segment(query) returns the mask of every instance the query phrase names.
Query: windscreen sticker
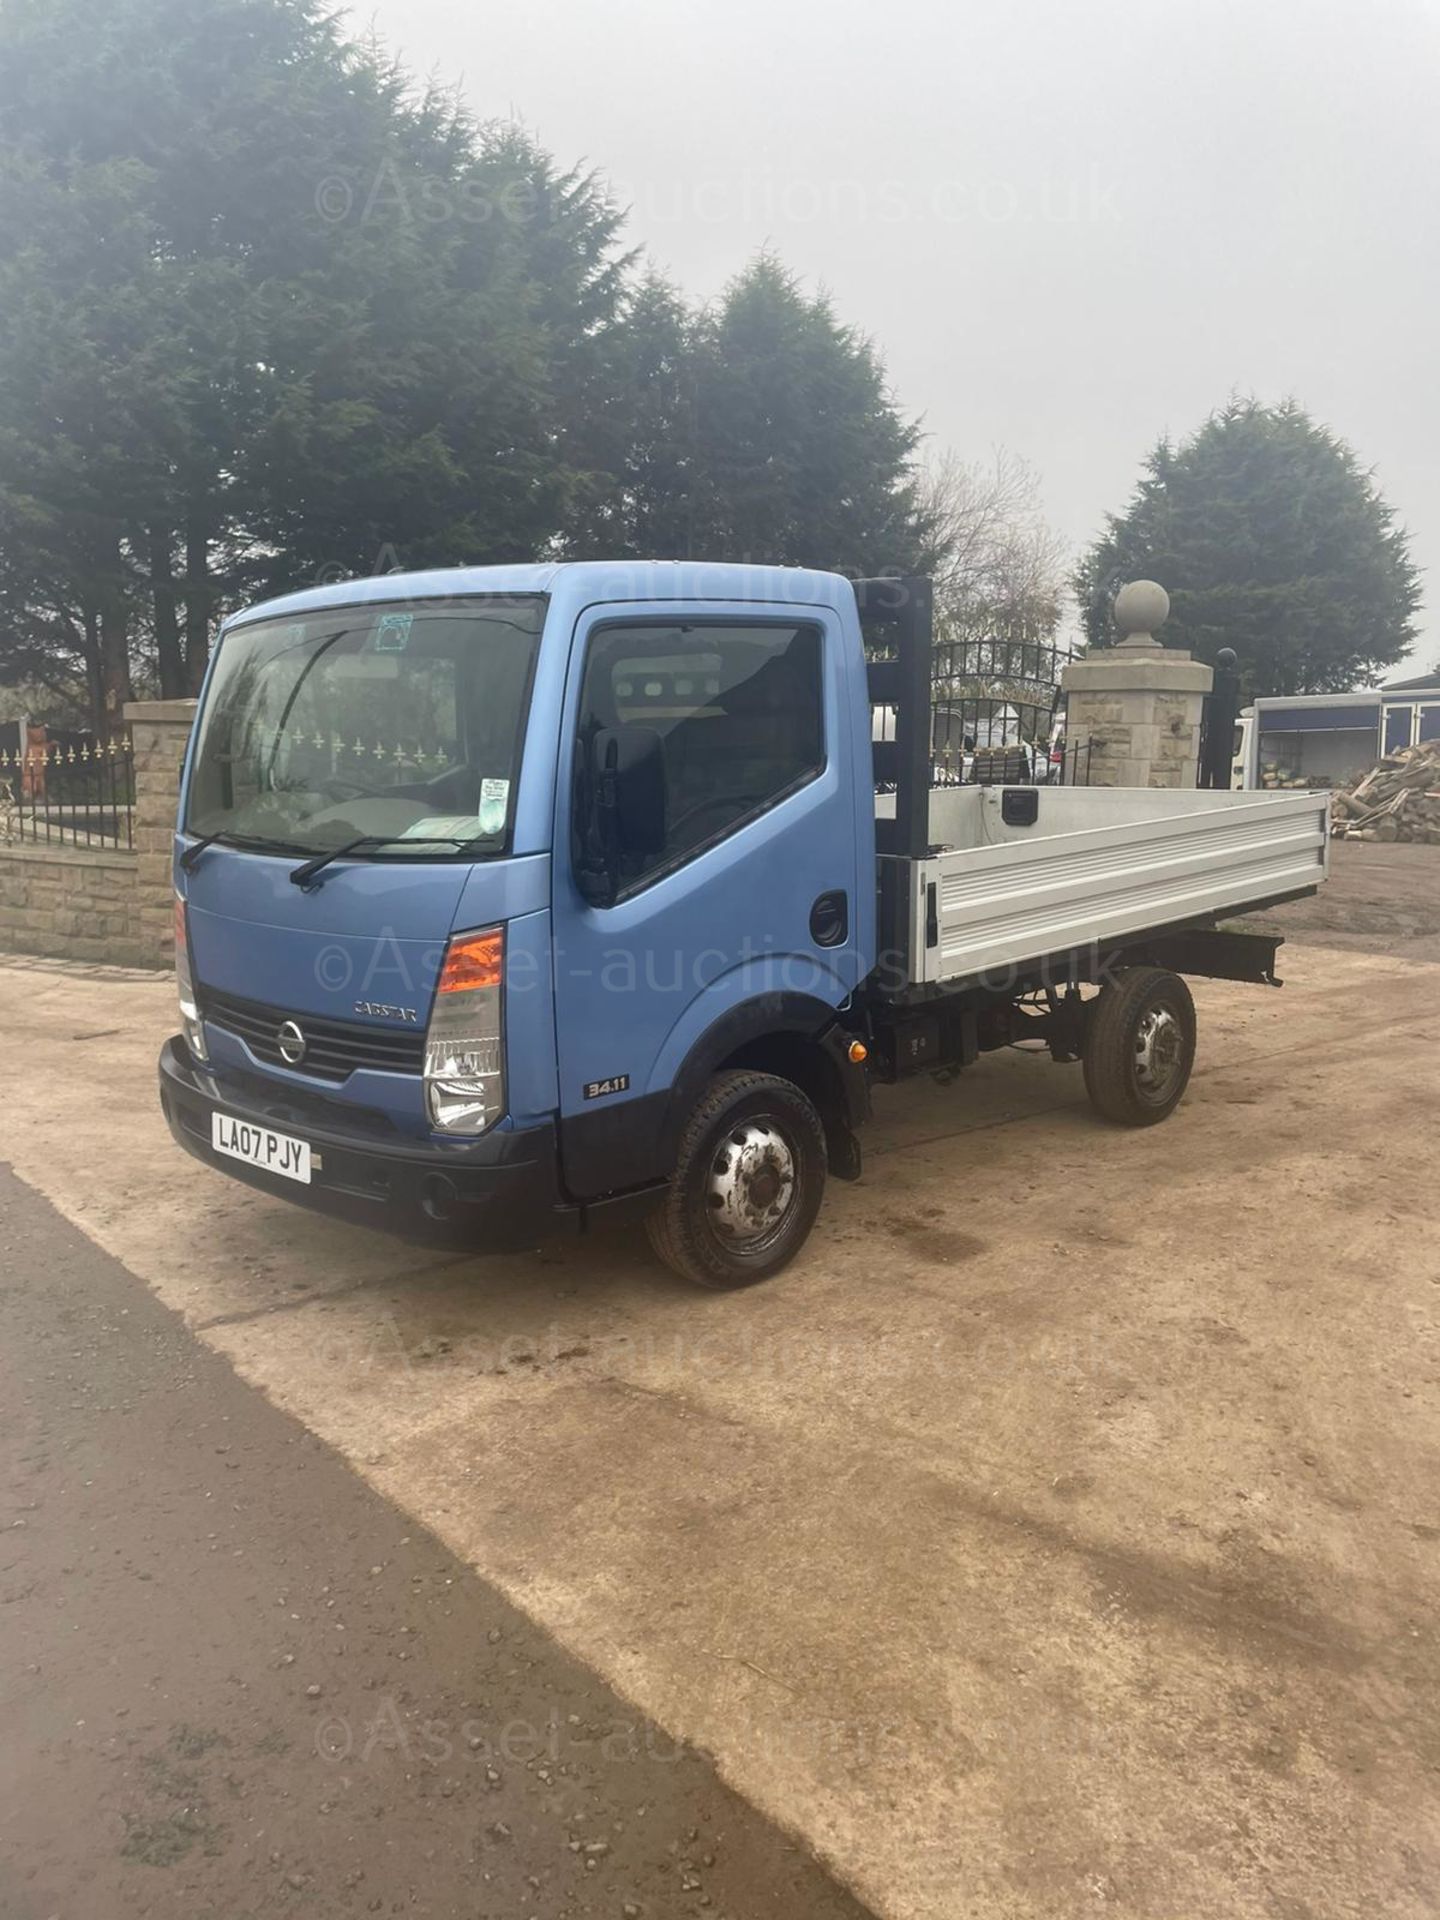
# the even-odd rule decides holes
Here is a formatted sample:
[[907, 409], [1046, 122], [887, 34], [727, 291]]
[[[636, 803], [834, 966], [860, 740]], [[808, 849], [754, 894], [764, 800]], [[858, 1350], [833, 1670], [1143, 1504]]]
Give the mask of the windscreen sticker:
[[411, 613], [388, 613], [382, 616], [375, 630], [373, 644], [375, 652], [386, 653], [400, 653], [407, 648], [414, 617]]
[[510, 782], [507, 778], [483, 778], [481, 785], [479, 815], [481, 832], [485, 834], [498, 834], [504, 830], [508, 805]]
[[449, 838], [465, 841], [471, 839], [484, 830], [475, 815], [433, 815], [421, 817], [405, 828], [400, 838], [440, 839]]

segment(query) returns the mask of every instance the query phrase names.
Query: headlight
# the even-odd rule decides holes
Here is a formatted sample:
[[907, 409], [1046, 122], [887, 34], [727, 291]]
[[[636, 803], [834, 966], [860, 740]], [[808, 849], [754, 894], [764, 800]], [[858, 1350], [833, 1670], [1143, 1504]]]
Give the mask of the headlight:
[[439, 1131], [475, 1136], [489, 1129], [504, 1113], [505, 1097], [502, 1027], [503, 928], [493, 928], [452, 937], [446, 951], [427, 1028], [424, 1075], [431, 1124]]
[[183, 899], [177, 894], [174, 901], [174, 944], [176, 976], [180, 1015], [185, 1039], [192, 1056], [202, 1063], [209, 1062], [203, 1024], [195, 997], [193, 979], [188, 949], [188, 932], [186, 908]]

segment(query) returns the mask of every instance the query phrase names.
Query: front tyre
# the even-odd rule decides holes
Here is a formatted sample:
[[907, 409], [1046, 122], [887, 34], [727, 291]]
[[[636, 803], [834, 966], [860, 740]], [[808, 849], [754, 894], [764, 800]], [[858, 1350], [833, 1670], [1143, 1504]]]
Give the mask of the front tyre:
[[732, 1069], [713, 1077], [683, 1129], [672, 1179], [662, 1202], [646, 1222], [653, 1250], [674, 1273], [696, 1285], [719, 1290], [747, 1287], [774, 1276], [795, 1256], [809, 1234], [821, 1202], [827, 1169], [823, 1127], [813, 1104], [797, 1086], [775, 1075]]
[[1178, 976], [1160, 967], [1138, 967], [1122, 970], [1114, 981], [1104, 987], [1089, 1014], [1083, 1056], [1084, 1078], [1093, 1105], [1109, 1120], [1131, 1126], [1152, 1126], [1168, 1117], [1184, 1094], [1193, 1065], [1196, 1042], [1196, 1010], [1187, 984]]

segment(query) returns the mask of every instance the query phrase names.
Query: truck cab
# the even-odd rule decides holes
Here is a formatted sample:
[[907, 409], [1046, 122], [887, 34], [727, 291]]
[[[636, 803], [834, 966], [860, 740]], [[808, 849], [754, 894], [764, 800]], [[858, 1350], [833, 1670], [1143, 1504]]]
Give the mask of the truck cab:
[[161, 1057], [162, 1101], [178, 1139], [205, 1159], [271, 1190], [407, 1232], [438, 1231], [495, 1247], [532, 1244], [548, 1231], [654, 1202], [700, 1092], [721, 1072], [762, 1077], [782, 1065], [816, 1110], [825, 1139], [797, 1144], [762, 1126], [734, 1150], [752, 1177], [718, 1182], [714, 1206], [765, 1265], [757, 1218], [788, 1215], [805, 1180], [805, 1148], [845, 1170], [866, 1095], [836, 1016], [875, 964], [875, 827], [865, 659], [853, 584], [836, 574], [740, 566], [609, 563], [460, 570], [346, 582], [258, 606], [227, 622], [214, 653], [184, 773], [174, 858], [183, 1029]]

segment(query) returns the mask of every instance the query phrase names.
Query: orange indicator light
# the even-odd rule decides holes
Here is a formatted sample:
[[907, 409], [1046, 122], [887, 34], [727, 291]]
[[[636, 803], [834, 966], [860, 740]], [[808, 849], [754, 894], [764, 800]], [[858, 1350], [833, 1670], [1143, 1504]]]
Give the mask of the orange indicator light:
[[447, 950], [437, 990], [441, 994], [495, 987], [502, 983], [504, 936], [502, 929], [491, 929], [481, 932], [459, 936], [452, 939]]

